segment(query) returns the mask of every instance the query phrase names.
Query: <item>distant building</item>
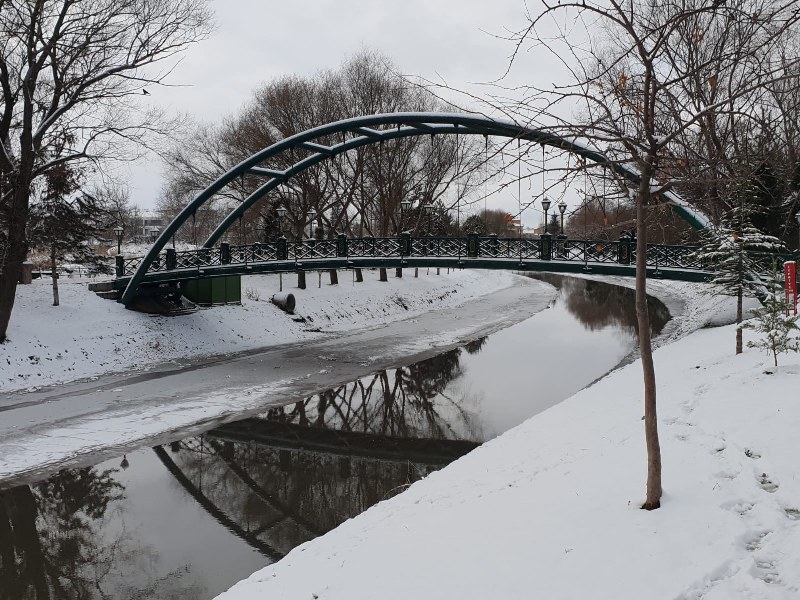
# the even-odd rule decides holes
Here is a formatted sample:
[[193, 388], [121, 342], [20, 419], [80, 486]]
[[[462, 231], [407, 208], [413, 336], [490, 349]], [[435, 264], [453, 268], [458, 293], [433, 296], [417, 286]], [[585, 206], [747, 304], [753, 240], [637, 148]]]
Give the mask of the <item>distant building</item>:
[[143, 213], [136, 228], [136, 236], [144, 239], [145, 240], [154, 240], [159, 234], [164, 224], [164, 218], [154, 213]]

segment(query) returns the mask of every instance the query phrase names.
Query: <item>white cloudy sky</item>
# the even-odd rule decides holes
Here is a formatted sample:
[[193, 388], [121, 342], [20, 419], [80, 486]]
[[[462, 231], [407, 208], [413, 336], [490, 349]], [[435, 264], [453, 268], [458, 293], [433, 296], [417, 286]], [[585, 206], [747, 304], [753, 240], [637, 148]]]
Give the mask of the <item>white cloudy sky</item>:
[[[376, 50], [392, 59], [404, 73], [422, 76], [430, 80], [443, 80], [455, 88], [467, 88], [472, 84], [496, 80], [505, 71], [513, 45], [497, 37], [526, 25], [525, 10], [538, 11], [539, 0], [496, 0], [489, 2], [482, 0], [385, 0], [378, 2], [351, 0], [301, 0], [278, 2], [251, 0], [213, 0], [217, 28], [211, 38], [193, 47], [173, 74], [171, 82], [184, 86], [173, 88], [149, 88], [153, 102], [169, 108], [184, 111], [201, 120], [216, 122], [239, 109], [260, 83], [285, 74], [311, 74], [319, 70], [336, 67], [364, 46]], [[129, 185], [133, 202], [145, 208], [153, 206], [161, 185], [161, 165], [156, 158], [142, 161], [131, 168]], [[557, 76], [552, 59], [540, 52], [527, 52], [507, 82], [547, 84], [549, 76]], [[516, 200], [505, 196], [496, 201], [516, 205]]]

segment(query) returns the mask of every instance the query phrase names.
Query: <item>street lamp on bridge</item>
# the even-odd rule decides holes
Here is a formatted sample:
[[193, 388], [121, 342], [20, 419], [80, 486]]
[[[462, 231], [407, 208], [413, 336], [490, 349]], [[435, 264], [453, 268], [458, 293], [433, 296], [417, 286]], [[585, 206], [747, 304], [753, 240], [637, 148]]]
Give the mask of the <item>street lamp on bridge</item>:
[[548, 233], [548, 212], [550, 207], [551, 201], [546, 197], [542, 199], [542, 207], [544, 211], [544, 233]]
[[560, 233], [563, 237], [564, 233], [564, 217], [567, 205], [563, 199], [558, 205], [557, 205], [561, 216]]
[[316, 217], [316, 213], [313, 209], [309, 209], [306, 214], [309, 224], [309, 239], [314, 239], [313, 231], [314, 221]]
[[121, 245], [122, 237], [124, 229], [121, 225], [117, 225], [117, 226], [113, 228], [113, 232], [114, 232], [117, 238], [118, 245], [117, 252], [118, 257], [121, 253]]
[[412, 207], [412, 203], [409, 199], [405, 199], [400, 202], [400, 214], [399, 233], [402, 233], [404, 230], [404, 213], [408, 211]]
[[283, 237], [283, 220], [287, 214], [287, 210], [284, 206], [279, 206], [276, 210], [278, 221], [278, 237]]

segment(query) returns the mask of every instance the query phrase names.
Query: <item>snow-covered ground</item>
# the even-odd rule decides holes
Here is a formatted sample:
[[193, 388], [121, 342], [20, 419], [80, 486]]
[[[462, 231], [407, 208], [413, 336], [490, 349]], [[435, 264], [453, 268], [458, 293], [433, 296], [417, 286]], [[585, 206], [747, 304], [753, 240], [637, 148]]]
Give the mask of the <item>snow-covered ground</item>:
[[[795, 391], [800, 362], [798, 355], [782, 356], [780, 368], [771, 367], [771, 357], [752, 349], [734, 357], [734, 327], [703, 328], [656, 350], [660, 431], [664, 466], [662, 509], [650, 512], [640, 510], [647, 471], [643, 437], [641, 367], [637, 360], [414, 485], [402, 494], [377, 505], [329, 533], [293, 550], [285, 559], [258, 572], [220, 596], [220, 600], [247, 600], [261, 598], [340, 600], [409, 598], [444, 599], [518, 598], [640, 600], [800, 599], [800, 402]], [[673, 333], [719, 319], [708, 308], [716, 300], [690, 294], [684, 317], [673, 324]], [[681, 284], [666, 284], [661, 292], [681, 291]]]
[[327, 284], [327, 273], [323, 274], [321, 288], [315, 274], [309, 274], [307, 290], [297, 290], [295, 275], [283, 275], [284, 292], [294, 293], [297, 301], [296, 317], [305, 317], [303, 323], [282, 312], [268, 300], [280, 289], [278, 275], [255, 275], [242, 279], [243, 304], [203, 309], [193, 314], [175, 317], [152, 316], [126, 310], [118, 303], [102, 299], [87, 291], [85, 283], [62, 279], [60, 285], [61, 307], [52, 307], [51, 280], [35, 280], [33, 285], [20, 285], [8, 333], [9, 341], [0, 346], [0, 391], [13, 391], [115, 372], [146, 369], [170, 360], [232, 353], [319, 337], [322, 332], [340, 331], [380, 325], [435, 309], [452, 307], [512, 285], [515, 276], [507, 272], [455, 271], [437, 276], [434, 269], [421, 269], [419, 278], [413, 278], [413, 270], [407, 269], [401, 280], [390, 275], [388, 282], [378, 282], [378, 271], [364, 271], [364, 283], [352, 283], [350, 272], [340, 272], [340, 286]]

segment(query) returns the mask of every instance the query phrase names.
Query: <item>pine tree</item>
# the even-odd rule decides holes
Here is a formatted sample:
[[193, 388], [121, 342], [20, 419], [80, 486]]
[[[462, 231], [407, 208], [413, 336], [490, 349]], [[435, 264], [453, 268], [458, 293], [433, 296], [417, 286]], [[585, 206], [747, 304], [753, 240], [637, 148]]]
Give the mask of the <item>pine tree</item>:
[[486, 224], [483, 218], [478, 215], [470, 215], [464, 222], [462, 229], [464, 234], [476, 234], [480, 236], [485, 236], [487, 232]]
[[753, 311], [754, 319], [742, 324], [741, 329], [749, 329], [761, 334], [760, 338], [747, 344], [748, 348], [762, 348], [773, 355], [774, 365], [778, 366], [777, 355], [781, 353], [795, 352], [800, 351], [800, 339], [795, 334], [800, 331], [794, 316], [788, 316], [790, 306], [785, 297], [783, 278], [776, 265], [770, 279], [767, 283], [768, 289], [766, 297], [762, 302], [762, 307]]
[[[756, 295], [762, 291], [763, 284], [756, 274], [760, 271], [755, 260], [756, 253], [771, 253], [783, 250], [783, 245], [778, 238], [765, 234], [752, 225], [751, 217], [754, 213], [752, 198], [754, 191], [750, 186], [740, 194], [737, 205], [728, 211], [719, 227], [711, 233], [699, 251], [700, 258], [716, 272], [710, 282], [719, 285], [718, 290], [723, 294], [736, 297], [737, 301], [736, 324], [741, 325], [743, 317], [743, 296], [748, 295]], [[742, 353], [742, 338], [741, 327], [736, 328], [736, 354]]]
[[68, 258], [72, 261], [88, 265], [91, 272], [110, 273], [110, 268], [103, 257], [97, 255], [88, 245], [88, 240], [95, 235], [102, 226], [99, 221], [105, 213], [94, 197], [80, 193], [80, 177], [67, 165], [61, 165], [52, 169], [47, 173], [47, 188], [41, 200], [31, 207], [28, 235], [32, 246], [48, 251], [50, 259], [54, 306], [60, 305], [58, 285], [57, 262]]

